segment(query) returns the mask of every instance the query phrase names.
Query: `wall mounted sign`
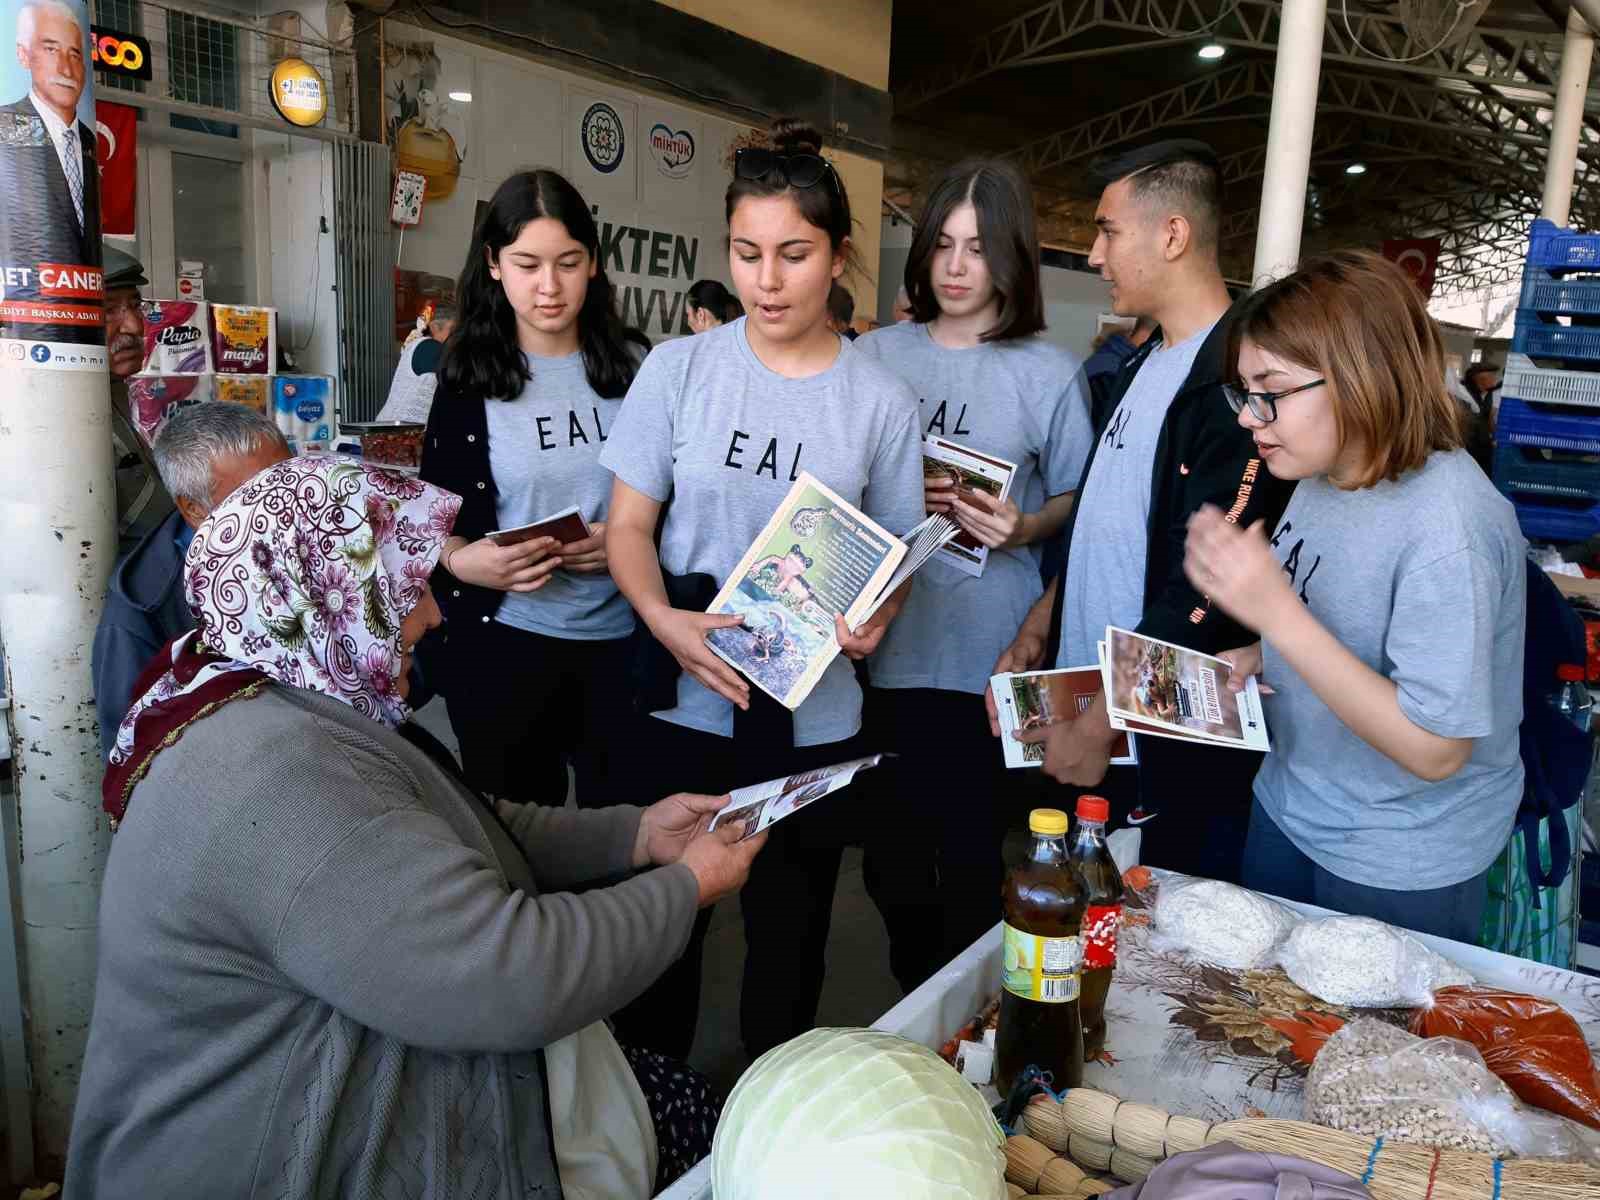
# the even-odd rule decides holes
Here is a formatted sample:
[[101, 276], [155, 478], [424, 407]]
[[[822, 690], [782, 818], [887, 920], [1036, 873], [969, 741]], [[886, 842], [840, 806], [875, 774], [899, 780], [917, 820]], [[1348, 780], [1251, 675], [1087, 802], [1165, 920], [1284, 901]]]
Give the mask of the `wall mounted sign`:
[[580, 129], [581, 142], [586, 157], [595, 170], [604, 173], [612, 173], [622, 163], [625, 151], [625, 135], [622, 119], [610, 104], [600, 101], [589, 106], [582, 119]]
[[275, 66], [270, 79], [271, 99], [280, 116], [292, 124], [303, 127], [315, 126], [325, 118], [328, 107], [328, 97], [325, 83], [321, 75], [313, 66], [298, 58], [289, 58], [281, 61]]
[[682, 179], [689, 175], [693, 165], [696, 150], [695, 139], [690, 131], [683, 129], [674, 129], [662, 122], [656, 122], [649, 132], [649, 150], [659, 172], [667, 178]]
[[91, 52], [95, 69], [109, 74], [148, 81], [153, 79], [150, 42], [145, 38], [91, 25]]

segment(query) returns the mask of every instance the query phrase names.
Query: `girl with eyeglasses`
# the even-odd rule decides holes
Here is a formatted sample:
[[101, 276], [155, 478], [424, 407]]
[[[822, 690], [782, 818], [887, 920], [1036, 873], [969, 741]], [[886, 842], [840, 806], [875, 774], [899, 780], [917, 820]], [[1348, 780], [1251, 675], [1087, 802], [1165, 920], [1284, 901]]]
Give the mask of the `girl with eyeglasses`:
[[1300, 481], [1276, 529], [1241, 529], [1213, 508], [1191, 518], [1185, 566], [1193, 585], [1262, 640], [1228, 655], [1240, 676], [1258, 672], [1274, 692], [1264, 703], [1274, 744], [1257, 775], [1244, 861], [1244, 883], [1261, 891], [1468, 942], [1478, 940], [1490, 864], [1506, 843], [1524, 789], [1519, 744], [1525, 628], [1526, 546], [1512, 509], [1463, 448], [1456, 401], [1446, 392], [1442, 340], [1415, 285], [1398, 267], [1374, 254], [1351, 251], [1316, 258], [1249, 298], [1233, 326], [1227, 359], [1237, 380], [1227, 395], [1274, 477]]
[[[619, 318], [612, 284], [598, 254], [598, 233], [589, 206], [570, 182], [552, 170], [517, 172], [498, 187], [477, 230], [458, 287], [460, 321], [444, 351], [424, 444], [421, 477], [463, 497], [463, 508], [432, 583], [447, 622], [447, 641], [435, 661], [466, 774], [478, 791], [520, 802], [564, 804], [570, 761], [580, 804], [611, 804], [616, 709], [626, 706], [634, 616], [610, 572], [606, 545], [610, 476], [597, 459], [650, 342]], [[575, 506], [591, 534], [562, 544], [547, 536], [504, 546], [485, 535], [539, 521]]]
[[[841, 655], [792, 714], [713, 654], [705, 642], [709, 630], [740, 625], [738, 616], [709, 616], [704, 610], [803, 470], [811, 474], [893, 533], [904, 533], [924, 518], [918, 407], [911, 388], [829, 329], [828, 290], [851, 260], [851, 217], [846, 190], [813, 128], [781, 119], [771, 132], [771, 148], [740, 149], [726, 196], [731, 277], [748, 315], [702, 335], [666, 343], [645, 361], [600, 458], [615, 473], [610, 538], [612, 572], [659, 648], [642, 744], [629, 750], [645, 767], [651, 787], [695, 784], [713, 793], [839, 762], [865, 752], [860, 735], [862, 695], [850, 662]], [[776, 827], [742, 899], [747, 950], [741, 1005], [741, 1036], [752, 1057], [812, 1026], [824, 975], [824, 952], [843, 841], [860, 827], [849, 796], [842, 795]], [[692, 1039], [698, 1006], [702, 924], [672, 978], [647, 993], [621, 1027], [652, 1048], [682, 1057]], [[836, 618], [834, 634], [850, 659], [875, 651], [903, 601], [904, 589], [854, 633]]]
[[[1010, 163], [976, 160], [954, 165], [935, 183], [914, 233], [904, 276], [913, 319], [865, 335], [856, 346], [907, 380], [919, 396], [923, 432], [1017, 466], [1008, 498], [1003, 503], [942, 473], [925, 477], [925, 507], [951, 515], [964, 530], [956, 553], [988, 549], [979, 576], [938, 558], [916, 575], [904, 609], [870, 662], [869, 723], [875, 746], [900, 755], [878, 778], [879, 814], [894, 831], [882, 857], [875, 853], [867, 878], [890, 930], [892, 969], [909, 992], [989, 927], [1003, 874], [1001, 847], [1009, 814], [999, 798], [1015, 791], [989, 734], [983, 696], [993, 665], [1040, 595], [1039, 545], [1062, 530], [1093, 438], [1078, 359], [1043, 339], [1044, 319], [1033, 200], [1027, 182]], [[924, 839], [913, 854], [905, 843], [913, 830]]]

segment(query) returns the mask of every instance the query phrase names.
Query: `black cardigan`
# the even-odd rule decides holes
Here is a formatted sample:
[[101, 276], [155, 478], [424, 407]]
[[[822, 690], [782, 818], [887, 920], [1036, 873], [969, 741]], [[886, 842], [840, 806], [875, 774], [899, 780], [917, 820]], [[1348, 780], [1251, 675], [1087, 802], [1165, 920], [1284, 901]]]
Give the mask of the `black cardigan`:
[[[421, 464], [421, 478], [461, 497], [462, 505], [453, 533], [474, 542], [497, 528], [497, 491], [490, 468], [486, 405], [485, 399], [452, 391], [441, 381], [436, 393], [425, 434]], [[487, 623], [494, 618], [505, 593], [461, 582], [446, 569], [442, 557], [430, 583], [447, 625], [462, 622]]]

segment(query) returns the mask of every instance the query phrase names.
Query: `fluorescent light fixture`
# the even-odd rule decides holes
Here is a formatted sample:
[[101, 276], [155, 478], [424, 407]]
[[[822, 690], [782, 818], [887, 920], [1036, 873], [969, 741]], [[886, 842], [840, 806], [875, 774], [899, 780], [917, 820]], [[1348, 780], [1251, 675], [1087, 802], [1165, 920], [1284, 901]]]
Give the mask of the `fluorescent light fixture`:
[[1198, 57], [1203, 60], [1212, 61], [1222, 58], [1226, 52], [1226, 48], [1220, 44], [1213, 42], [1201, 47], [1198, 51]]
[[1347, 165], [1344, 172], [1348, 175], [1358, 176], [1366, 173], [1367, 169], [1366, 164], [1359, 162], [1354, 162]]
[[447, 94], [450, 100], [465, 103], [470, 103], [473, 98], [471, 93], [466, 91], [453, 91]]

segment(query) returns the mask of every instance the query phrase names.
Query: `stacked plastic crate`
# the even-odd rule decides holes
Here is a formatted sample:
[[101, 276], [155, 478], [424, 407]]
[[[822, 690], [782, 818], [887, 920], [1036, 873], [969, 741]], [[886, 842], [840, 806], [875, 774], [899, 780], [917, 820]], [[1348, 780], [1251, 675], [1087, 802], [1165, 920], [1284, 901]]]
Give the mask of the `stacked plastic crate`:
[[1515, 505], [1524, 534], [1532, 541], [1572, 544], [1600, 533], [1600, 234], [1576, 233], [1541, 219], [1533, 221], [1511, 353], [1506, 363], [1497, 425], [1493, 475], [1496, 485]]

